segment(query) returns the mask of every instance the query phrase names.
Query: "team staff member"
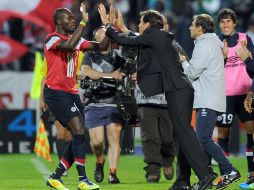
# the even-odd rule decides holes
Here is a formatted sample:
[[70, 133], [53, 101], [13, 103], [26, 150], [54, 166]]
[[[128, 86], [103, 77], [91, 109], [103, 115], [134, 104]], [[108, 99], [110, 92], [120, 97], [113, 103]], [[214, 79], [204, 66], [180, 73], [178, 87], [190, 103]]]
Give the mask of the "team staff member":
[[254, 173], [253, 150], [254, 114], [254, 113], [249, 113], [245, 110], [243, 105], [246, 95], [249, 91], [251, 86], [252, 80], [248, 74], [246, 69], [246, 65], [240, 58], [237, 54], [237, 49], [242, 46], [247, 46], [247, 49], [254, 53], [254, 47], [252, 42], [250, 38], [247, 34], [238, 32], [236, 30], [237, 23], [237, 19], [236, 15], [234, 11], [230, 9], [223, 9], [219, 11], [217, 17], [217, 21], [219, 25], [221, 32], [220, 39], [226, 44], [228, 48], [224, 66], [226, 87], [226, 100], [227, 104], [226, 108], [226, 112], [218, 116], [217, 126], [218, 128], [218, 143], [222, 148], [225, 154], [228, 156], [228, 147], [230, 132], [230, 128], [232, 125], [234, 115], [237, 114], [240, 120], [243, 124], [245, 130], [247, 134], [246, 153], [247, 160], [248, 166], [248, 174], [247, 181], [249, 184], [250, 181], [254, 182]]
[[[136, 102], [139, 108], [140, 118], [141, 135], [142, 149], [144, 156], [144, 161], [147, 165], [143, 168], [146, 172], [145, 176], [147, 180], [147, 182], [152, 183], [160, 181], [161, 166], [163, 169], [165, 178], [169, 180], [173, 179], [174, 173], [173, 163], [175, 155], [175, 151], [174, 149], [172, 125], [167, 109], [167, 105], [165, 97], [165, 94], [161, 94], [154, 96], [150, 97], [146, 97], [140, 90], [136, 83], [135, 94]], [[123, 21], [122, 14], [120, 10], [118, 12], [117, 25], [121, 31], [129, 35], [137, 36], [135, 34], [130, 32], [127, 28]], [[163, 15], [163, 29], [169, 33], [169, 26], [166, 18]], [[182, 53], [186, 55], [178, 43], [174, 41], [173, 45]], [[137, 73], [132, 74], [132, 80], [137, 81]]]
[[138, 61], [137, 66], [137, 82], [142, 92], [147, 97], [159, 94], [165, 92], [165, 96], [167, 101], [169, 114], [172, 121], [174, 131], [180, 147], [180, 150], [178, 154], [178, 159], [180, 171], [178, 175], [177, 180], [171, 189], [190, 189], [190, 184], [185, 184], [185, 183], [182, 177], [190, 177], [190, 171], [187, 171], [185, 166], [190, 164], [200, 181], [195, 185], [194, 189], [202, 190], [207, 188], [217, 176], [209, 166], [209, 160], [206, 154], [202, 149], [196, 137], [194, 129], [190, 126], [193, 102], [194, 91], [186, 76], [183, 72], [183, 68], [179, 64], [179, 56], [172, 44], [173, 39], [173, 35], [165, 31], [161, 30], [163, 27], [163, 18], [159, 12], [151, 10], [146, 11], [141, 13], [141, 17], [139, 27], [139, 36], [125, 36], [119, 35], [109, 23], [104, 6], [100, 6], [99, 10], [103, 24], [106, 24], [106, 35], [118, 44], [139, 47]]
[[82, 2], [81, 8], [82, 12], [82, 19], [77, 29], [75, 31], [75, 24], [73, 15], [70, 10], [63, 8], [56, 9], [53, 18], [56, 28], [55, 32], [48, 35], [45, 37], [44, 53], [47, 63], [47, 72], [44, 93], [45, 102], [58, 121], [71, 132], [73, 139], [66, 147], [63, 156], [54, 173], [52, 173], [47, 181], [47, 185], [55, 189], [66, 189], [60, 178], [64, 171], [69, 169], [75, 161], [79, 179], [78, 188], [80, 190], [84, 190], [99, 189], [99, 186], [93, 183], [87, 178], [85, 170], [85, 129], [83, 117], [83, 106], [80, 100], [76, 86], [76, 71], [78, 55], [79, 51], [90, 50], [94, 50], [96, 51], [103, 50], [109, 45], [109, 39], [105, 38], [102, 43], [85, 41], [87, 40], [81, 38], [82, 32], [88, 21], [88, 15], [85, 10], [85, 6]]
[[[192, 82], [195, 91], [194, 96], [194, 108], [196, 111], [196, 122], [197, 120], [196, 131], [197, 137], [200, 143], [206, 152], [219, 163], [219, 165], [224, 174], [222, 182], [218, 185], [216, 189], [223, 189], [235, 181], [240, 180], [240, 174], [231, 164], [223, 153], [222, 149], [213, 141], [212, 137], [218, 114], [226, 111], [226, 97], [225, 90], [224, 71], [223, 44], [214, 32], [214, 22], [210, 15], [204, 14], [194, 16], [192, 24], [190, 27], [191, 38], [195, 39], [195, 45], [191, 60], [183, 62], [183, 67], [186, 74]], [[206, 101], [208, 97], [209, 101]]]
[[[105, 141], [104, 137], [105, 133], [108, 141], [108, 157], [109, 169], [110, 167], [108, 182], [113, 184], [120, 183], [116, 173], [119, 160], [120, 152], [120, 142], [121, 132], [123, 125], [123, 121], [122, 116], [117, 105], [115, 101], [115, 95], [116, 91], [108, 91], [106, 94], [106, 91], [101, 91], [98, 89], [95, 94], [92, 94], [94, 97], [85, 108], [85, 120], [86, 126], [89, 130], [90, 140], [90, 144], [93, 151], [96, 157], [96, 164], [94, 172], [94, 177], [96, 182], [102, 182], [104, 178], [104, 165], [105, 161], [104, 154]], [[112, 60], [112, 51], [110, 45], [106, 51], [96, 53], [92, 52], [86, 52], [84, 56], [81, 68], [83, 75], [87, 76], [93, 80], [97, 80], [106, 77], [111, 77], [116, 80], [122, 80], [124, 73], [120, 72]], [[105, 37], [105, 27], [98, 27], [94, 32], [94, 41], [101, 42]]]

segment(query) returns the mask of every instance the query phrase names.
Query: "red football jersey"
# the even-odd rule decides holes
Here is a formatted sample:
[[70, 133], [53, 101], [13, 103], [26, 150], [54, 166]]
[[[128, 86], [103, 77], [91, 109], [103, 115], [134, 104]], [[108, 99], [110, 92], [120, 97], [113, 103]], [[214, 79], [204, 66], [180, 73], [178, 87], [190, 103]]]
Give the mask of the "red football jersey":
[[55, 32], [46, 36], [46, 40], [44, 46], [44, 55], [47, 61], [47, 67], [46, 84], [49, 88], [57, 90], [61, 90], [67, 92], [78, 94], [78, 91], [76, 87], [76, 72], [78, 64], [78, 58], [79, 50], [83, 50], [85, 48], [89, 46], [89, 42], [82, 38], [80, 40], [76, 46], [74, 51], [72, 52], [64, 50], [56, 50], [57, 44], [70, 38], [70, 36], [65, 36], [60, 34], [56, 32]]

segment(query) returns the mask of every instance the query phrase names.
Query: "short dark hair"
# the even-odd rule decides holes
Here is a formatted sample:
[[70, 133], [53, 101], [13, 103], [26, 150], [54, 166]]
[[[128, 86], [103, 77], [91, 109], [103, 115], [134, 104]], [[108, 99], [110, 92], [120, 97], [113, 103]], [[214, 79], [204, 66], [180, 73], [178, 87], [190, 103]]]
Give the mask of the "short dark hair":
[[232, 20], [236, 25], [237, 23], [237, 18], [236, 14], [233, 10], [228, 8], [223, 8], [225, 9], [221, 9], [218, 14], [217, 17], [217, 21], [219, 24], [221, 20], [224, 19], [230, 19], [228, 18], [232, 19]]
[[195, 23], [194, 23], [196, 27], [201, 26], [202, 28], [203, 33], [213, 33], [214, 31], [215, 24], [214, 21], [210, 15], [206, 14], [198, 14], [200, 15], [195, 15], [193, 19], [194, 19]]
[[150, 27], [164, 28], [163, 27], [163, 18], [161, 14], [157, 11], [153, 10], [148, 10], [146, 11], [140, 12], [140, 16], [143, 17], [143, 22], [147, 23], [148, 22], [150, 23]]
[[61, 19], [62, 14], [67, 13], [69, 10], [65, 8], [58, 8], [54, 11], [53, 16], [53, 20], [55, 25], [58, 25], [58, 20]]

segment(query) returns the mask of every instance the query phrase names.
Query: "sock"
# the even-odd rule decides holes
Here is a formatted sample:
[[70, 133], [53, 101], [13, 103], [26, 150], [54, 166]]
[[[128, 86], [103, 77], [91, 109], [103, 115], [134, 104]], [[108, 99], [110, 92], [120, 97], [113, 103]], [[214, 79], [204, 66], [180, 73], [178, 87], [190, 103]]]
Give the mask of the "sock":
[[61, 162], [60, 162], [55, 170], [50, 176], [50, 178], [56, 179], [60, 179], [63, 173], [67, 168], [65, 168], [64, 164]]
[[226, 139], [218, 138], [218, 144], [222, 149], [224, 151], [224, 155], [228, 157], [229, 155], [229, 148], [228, 150], [229, 139], [228, 138]]
[[105, 161], [104, 155], [100, 156], [99, 158], [97, 158], [96, 162], [103, 165]]
[[87, 178], [85, 170], [85, 136], [83, 135], [75, 134], [74, 136], [73, 134], [72, 147], [73, 153], [79, 178], [79, 181], [83, 180]]
[[72, 150], [72, 147], [70, 142], [65, 148], [61, 160], [56, 169], [50, 177], [54, 179], [60, 179], [60, 178], [64, 172], [64, 171], [69, 169], [73, 163], [74, 161]]
[[61, 162], [64, 163], [64, 164], [68, 170], [70, 168], [74, 162], [74, 159], [72, 147], [72, 141], [68, 143], [67, 144], [65, 147], [62, 158], [61, 157]]
[[63, 156], [64, 150], [66, 146], [68, 143], [65, 139], [56, 139], [56, 147], [59, 160], [61, 160], [62, 156]]
[[110, 168], [110, 174], [115, 174], [116, 172], [116, 168]]
[[246, 155], [248, 167], [248, 172], [253, 172], [254, 170], [253, 154], [253, 135], [251, 134], [247, 134], [247, 138], [246, 149]]

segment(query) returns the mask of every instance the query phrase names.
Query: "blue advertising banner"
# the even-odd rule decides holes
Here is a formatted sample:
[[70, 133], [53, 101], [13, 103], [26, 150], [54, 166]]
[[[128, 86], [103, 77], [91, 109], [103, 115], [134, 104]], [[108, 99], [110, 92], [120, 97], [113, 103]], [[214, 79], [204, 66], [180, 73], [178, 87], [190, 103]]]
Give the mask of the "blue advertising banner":
[[[36, 116], [35, 110], [23, 109], [25, 110], [0, 110], [0, 153], [31, 153], [33, 152], [36, 136]], [[53, 139], [51, 130], [47, 130], [49, 131], [49, 139], [51, 147], [52, 147], [52, 143]], [[48, 129], [48, 126], [45, 127]]]

